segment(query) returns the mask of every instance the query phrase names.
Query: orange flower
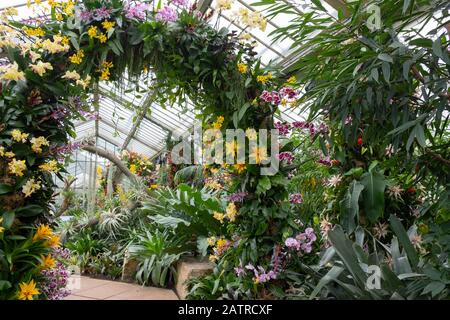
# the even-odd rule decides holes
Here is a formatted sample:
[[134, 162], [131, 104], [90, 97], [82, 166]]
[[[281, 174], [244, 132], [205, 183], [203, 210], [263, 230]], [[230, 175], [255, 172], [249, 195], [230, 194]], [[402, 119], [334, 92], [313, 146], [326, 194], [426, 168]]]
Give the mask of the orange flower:
[[48, 225], [40, 224], [37, 229], [35, 234], [33, 237], [33, 241], [48, 239], [53, 236], [53, 233], [51, 229]]

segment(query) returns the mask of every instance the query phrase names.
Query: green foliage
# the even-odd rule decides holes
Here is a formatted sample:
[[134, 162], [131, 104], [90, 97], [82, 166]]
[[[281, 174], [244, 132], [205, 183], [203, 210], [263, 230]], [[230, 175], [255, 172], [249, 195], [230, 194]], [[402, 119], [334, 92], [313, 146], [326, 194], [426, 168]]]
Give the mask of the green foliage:
[[223, 234], [224, 230], [219, 221], [213, 218], [213, 211], [222, 211], [222, 205], [220, 200], [216, 197], [215, 193], [205, 189], [199, 190], [184, 184], [180, 184], [175, 191], [167, 188], [154, 191], [151, 198], [147, 201], [143, 202], [142, 212], [147, 215], [150, 220], [155, 222], [163, 228], [167, 228], [172, 230], [178, 235], [186, 239], [195, 249], [197, 238], [201, 236], [206, 237], [210, 235]]
[[136, 280], [140, 283], [145, 285], [150, 284], [157, 286], [166, 286], [174, 283], [174, 278], [176, 274], [175, 264], [183, 253], [183, 239], [166, 230], [162, 232], [157, 230], [153, 231], [146, 230], [144, 234], [139, 236], [138, 240], [135, 244], [131, 245], [128, 249], [131, 256], [139, 261], [139, 263], [136, 275]]
[[[418, 261], [417, 254], [410, 241], [408, 235], [401, 225], [399, 220], [394, 216], [390, 216], [391, 226], [396, 236], [393, 237], [390, 246], [381, 245], [381, 251], [376, 250], [370, 254], [363, 248], [364, 238], [364, 232], [361, 228], [357, 229], [359, 236], [356, 242], [351, 241], [339, 226], [329, 233], [329, 237], [332, 247], [327, 250], [321, 260], [321, 266], [333, 261], [332, 266], [319, 282], [310, 297], [315, 298], [318, 294], [322, 293], [321, 297], [333, 296], [339, 299], [413, 299], [437, 298], [444, 299], [448, 296], [448, 288], [450, 282], [448, 265], [439, 265], [440, 271], [434, 267], [430, 261]], [[374, 239], [373, 244], [375, 248], [380, 245]]]

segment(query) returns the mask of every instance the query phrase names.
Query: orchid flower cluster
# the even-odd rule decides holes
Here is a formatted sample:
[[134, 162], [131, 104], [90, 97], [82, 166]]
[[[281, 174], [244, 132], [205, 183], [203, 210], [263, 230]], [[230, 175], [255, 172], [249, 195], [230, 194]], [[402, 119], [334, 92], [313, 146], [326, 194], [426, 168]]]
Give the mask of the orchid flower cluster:
[[223, 237], [219, 238], [217, 238], [213, 236], [207, 239], [208, 243], [208, 245], [213, 247], [213, 254], [209, 256], [209, 261], [214, 262], [219, 259], [219, 257], [225, 253], [227, 251], [233, 246], [233, 242]]
[[65, 248], [58, 248], [53, 249], [52, 257], [56, 260], [56, 264], [53, 268], [41, 270], [41, 274], [44, 280], [40, 284], [40, 288], [42, 293], [50, 300], [61, 300], [70, 294], [70, 290], [66, 289], [70, 275], [70, 272], [67, 268], [64, 261], [70, 258], [70, 251]]
[[130, 19], [145, 20], [146, 16], [146, 11], [150, 9], [150, 5], [143, 3], [135, 3], [127, 2], [124, 7], [125, 14], [126, 18]]
[[299, 204], [303, 203], [303, 198], [301, 194], [299, 193], [294, 193], [289, 195], [289, 202], [292, 204]]
[[293, 156], [292, 152], [283, 152], [279, 153], [278, 157], [280, 161], [284, 161], [288, 164], [292, 164], [292, 163], [295, 159], [294, 154]]
[[285, 122], [281, 122], [279, 121], [274, 124], [275, 129], [277, 129], [279, 133], [279, 135], [284, 136], [290, 135], [289, 134], [292, 129], [308, 130], [311, 137], [312, 139], [316, 134], [325, 135], [329, 134], [329, 127], [325, 123], [321, 123], [317, 128], [313, 123], [304, 121], [296, 121], [291, 124]]
[[231, 202], [243, 202], [245, 198], [248, 194], [248, 192], [236, 192], [234, 193], [233, 193], [228, 196], [228, 200]]
[[112, 11], [112, 9], [107, 8], [103, 5], [102, 7], [91, 10], [93, 11], [85, 10], [81, 11], [80, 13], [80, 17], [83, 22], [100, 21], [107, 19], [110, 19]]
[[156, 21], [167, 22], [173, 22], [177, 20], [178, 18], [178, 14], [176, 10], [168, 6], [165, 6], [156, 13], [155, 18]]
[[278, 104], [286, 105], [293, 102], [298, 98], [299, 92], [289, 87], [284, 87], [278, 91], [274, 91], [270, 92], [266, 90], [264, 90], [260, 96], [260, 97], [264, 102], [273, 104], [274, 105], [280, 105]]
[[290, 249], [292, 249], [298, 252], [309, 253], [312, 251], [312, 245], [317, 239], [313, 228], [306, 228], [304, 232], [299, 234], [294, 238], [295, 237], [290, 237], [285, 240], [285, 246]]
[[250, 263], [245, 266], [245, 268], [241, 266], [235, 268], [235, 274], [239, 277], [247, 274], [245, 270], [253, 271], [254, 277], [253, 279], [255, 284], [258, 284], [265, 283], [273, 279], [276, 279], [278, 274], [273, 270], [268, 271], [268, 272], [261, 266], [256, 266], [256, 267], [252, 264]]
[[325, 135], [329, 133], [329, 127], [325, 123], [321, 123], [317, 129], [314, 124], [310, 122], [302, 121], [297, 121], [292, 123], [292, 126], [297, 129], [304, 129], [309, 130], [310, 136], [313, 137], [317, 134]]

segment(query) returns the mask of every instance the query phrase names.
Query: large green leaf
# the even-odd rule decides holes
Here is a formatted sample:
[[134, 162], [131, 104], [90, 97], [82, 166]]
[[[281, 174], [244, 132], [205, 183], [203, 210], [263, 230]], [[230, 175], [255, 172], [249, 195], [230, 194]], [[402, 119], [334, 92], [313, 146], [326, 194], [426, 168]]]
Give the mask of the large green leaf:
[[355, 283], [358, 283], [359, 287], [365, 287], [367, 276], [366, 274], [359, 264], [355, 251], [353, 249], [353, 243], [345, 234], [341, 226], [337, 225], [333, 230], [329, 232], [328, 236], [330, 241], [335, 249], [337, 253], [348, 270], [352, 275]]
[[416, 268], [418, 264], [419, 260], [417, 253], [412, 244], [407, 234], [405, 229], [400, 221], [395, 215], [391, 215], [389, 219], [391, 227], [396, 236], [397, 236], [400, 243], [402, 245], [406, 252], [408, 259], [409, 260], [411, 264], [413, 269], [417, 269]]
[[0, 184], [0, 195], [2, 194], [6, 194], [12, 191], [13, 189], [13, 187], [9, 185], [5, 184]]
[[355, 217], [356, 218], [359, 212], [359, 204], [358, 204], [361, 192], [363, 191], [364, 187], [359, 181], [353, 180], [348, 188], [347, 192], [344, 198], [341, 202], [341, 210], [342, 214], [341, 219], [341, 223], [345, 229], [349, 232], [353, 232], [356, 227]]
[[363, 201], [363, 205], [365, 214], [369, 221], [374, 222], [383, 215], [384, 209], [384, 192], [386, 185], [385, 176], [373, 169], [366, 173], [362, 175], [361, 183], [365, 187], [362, 193]]

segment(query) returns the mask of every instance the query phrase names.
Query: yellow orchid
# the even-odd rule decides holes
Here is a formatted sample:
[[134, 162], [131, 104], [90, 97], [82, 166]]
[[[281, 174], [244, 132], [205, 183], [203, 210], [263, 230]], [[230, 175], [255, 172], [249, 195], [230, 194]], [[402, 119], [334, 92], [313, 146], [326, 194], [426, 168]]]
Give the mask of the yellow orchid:
[[37, 64], [30, 64], [31, 69], [40, 76], [42, 77], [48, 70], [53, 70], [53, 66], [49, 63], [47, 62], [45, 63], [39, 60]]
[[22, 133], [19, 129], [15, 129], [11, 131], [11, 133], [12, 139], [16, 141], [16, 142], [20, 142], [25, 143], [29, 135], [28, 133]]
[[32, 178], [28, 180], [22, 188], [22, 192], [24, 193], [25, 197], [25, 198], [29, 197], [35, 192], [41, 189], [41, 183], [33, 178]]
[[8, 166], [10, 173], [20, 177], [24, 176], [23, 175], [23, 173], [27, 168], [25, 160], [20, 160], [12, 159], [12, 160], [8, 165]]

